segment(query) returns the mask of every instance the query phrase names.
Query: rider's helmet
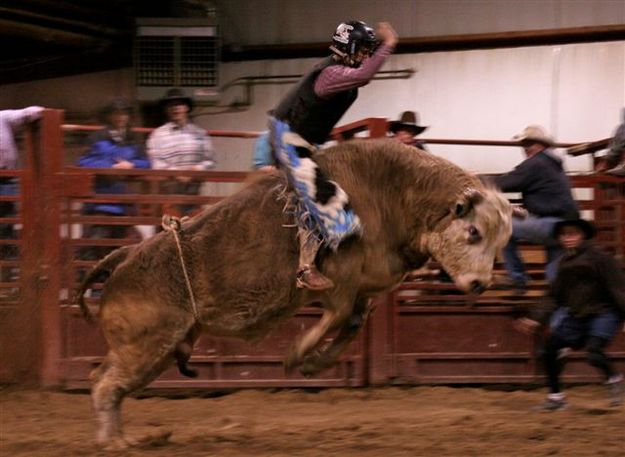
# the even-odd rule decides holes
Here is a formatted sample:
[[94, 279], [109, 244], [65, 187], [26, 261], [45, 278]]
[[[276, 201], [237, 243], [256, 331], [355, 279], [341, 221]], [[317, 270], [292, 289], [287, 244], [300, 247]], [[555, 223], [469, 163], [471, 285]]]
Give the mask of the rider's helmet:
[[362, 61], [362, 57], [372, 54], [379, 44], [373, 29], [361, 21], [348, 21], [340, 24], [337, 28], [332, 40], [333, 42], [330, 48], [332, 52], [340, 58], [345, 65], [353, 67], [358, 67]]

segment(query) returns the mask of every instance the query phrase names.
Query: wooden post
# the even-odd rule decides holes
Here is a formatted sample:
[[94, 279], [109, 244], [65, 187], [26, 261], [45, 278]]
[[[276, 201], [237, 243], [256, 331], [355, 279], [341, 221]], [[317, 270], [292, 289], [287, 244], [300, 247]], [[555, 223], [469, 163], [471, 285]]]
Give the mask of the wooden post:
[[41, 340], [41, 361], [40, 382], [42, 386], [55, 386], [61, 383], [61, 359], [62, 355], [60, 311], [61, 277], [60, 258], [61, 260], [60, 209], [59, 187], [63, 184], [58, 181], [62, 170], [64, 160], [63, 135], [61, 128], [64, 117], [63, 111], [47, 109], [42, 114], [40, 142], [36, 159], [38, 164], [39, 178], [39, 227], [45, 228], [41, 230], [42, 242], [42, 254], [39, 260], [39, 293]]
[[388, 121], [384, 118], [370, 118], [368, 120], [369, 124], [368, 128], [369, 130], [369, 134], [370, 138], [379, 138], [386, 137], [388, 130]]
[[[20, 280], [21, 300], [18, 312], [21, 332], [19, 341], [14, 344], [21, 346], [21, 350], [29, 353], [19, 370], [18, 381], [23, 384], [35, 383], [39, 378], [39, 363], [41, 354], [36, 348], [40, 347], [41, 336], [39, 327], [38, 286], [38, 266], [41, 250], [41, 238], [39, 237], [37, 207], [36, 203], [39, 199], [37, 184], [37, 176], [38, 170], [36, 162], [37, 149], [36, 128], [32, 123], [25, 130], [24, 145], [25, 149], [23, 173], [20, 180], [20, 191], [22, 224], [20, 254]], [[24, 350], [31, 347], [31, 351]]]
[[392, 302], [392, 293], [388, 293], [375, 298], [373, 302], [375, 308], [368, 320], [367, 334], [368, 338], [366, 354], [369, 369], [368, 378], [369, 385], [382, 385], [387, 384], [391, 375], [391, 367], [390, 358], [392, 355], [389, 349], [389, 325], [390, 327], [389, 317], [393, 307]]

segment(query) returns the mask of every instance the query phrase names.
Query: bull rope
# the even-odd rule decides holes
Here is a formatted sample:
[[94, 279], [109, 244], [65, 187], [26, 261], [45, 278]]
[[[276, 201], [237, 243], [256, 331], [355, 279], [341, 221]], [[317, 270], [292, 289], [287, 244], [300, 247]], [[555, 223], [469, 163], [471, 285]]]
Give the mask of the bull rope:
[[179, 234], [182, 228], [182, 222], [187, 221], [188, 217], [179, 218], [171, 215], [165, 214], [162, 218], [162, 226], [164, 230], [173, 233], [176, 243], [184, 277], [192, 305], [192, 310], [195, 321], [200, 322], [200, 318], [191, 284], [184, 260], [183, 254], [180, 241]]

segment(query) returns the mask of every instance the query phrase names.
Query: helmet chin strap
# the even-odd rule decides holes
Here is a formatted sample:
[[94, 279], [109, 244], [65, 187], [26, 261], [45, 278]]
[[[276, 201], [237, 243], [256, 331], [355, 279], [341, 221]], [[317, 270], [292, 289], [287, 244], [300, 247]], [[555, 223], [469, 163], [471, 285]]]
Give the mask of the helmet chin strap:
[[341, 51], [333, 45], [332, 44], [329, 48], [334, 54], [342, 59], [344, 64], [348, 66], [352, 67], [356, 66], [356, 63], [354, 59], [346, 53]]

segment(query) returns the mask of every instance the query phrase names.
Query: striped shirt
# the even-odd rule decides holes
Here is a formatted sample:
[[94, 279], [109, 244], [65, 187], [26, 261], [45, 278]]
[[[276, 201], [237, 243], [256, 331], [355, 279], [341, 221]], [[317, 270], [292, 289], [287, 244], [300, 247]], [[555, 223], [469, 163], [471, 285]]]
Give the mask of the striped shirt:
[[191, 169], [198, 165], [205, 169], [209, 169], [215, 167], [214, 152], [211, 140], [205, 130], [191, 123], [186, 123], [182, 128], [173, 122], [169, 122], [154, 130], [147, 140], [147, 153], [153, 169], [167, 169], [172, 170]]
[[315, 81], [314, 91], [317, 96], [323, 98], [328, 98], [340, 92], [366, 85], [373, 77], [381, 67], [387, 58], [393, 51], [392, 47], [385, 45], [380, 45], [373, 55], [365, 60], [360, 67], [354, 68], [342, 65], [332, 65], [323, 69]]

